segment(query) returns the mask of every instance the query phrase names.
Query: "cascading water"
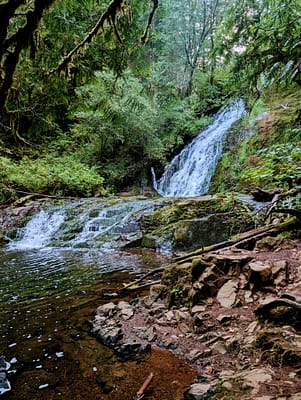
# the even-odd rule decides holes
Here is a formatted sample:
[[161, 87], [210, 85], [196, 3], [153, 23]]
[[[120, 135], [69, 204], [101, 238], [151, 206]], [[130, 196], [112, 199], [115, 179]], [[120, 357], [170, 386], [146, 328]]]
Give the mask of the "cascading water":
[[157, 181], [153, 172], [154, 189], [163, 196], [168, 197], [185, 197], [202, 195], [208, 192], [211, 179], [213, 175], [218, 161], [222, 154], [222, 147], [224, 135], [232, 125], [246, 114], [245, 106], [242, 100], [238, 100], [218, 113], [215, 118], [213, 123], [195, 137], [192, 142], [185, 147], [171, 162], [164, 172], [161, 178]]
[[[139, 210], [147, 211], [153, 208], [158, 199], [122, 199], [90, 199], [68, 202], [58, 205], [44, 204], [43, 209], [32, 216], [27, 225], [19, 229], [15, 238], [12, 231], [8, 246], [0, 247], [0, 396], [6, 392], [11, 400], [30, 399], [35, 400], [61, 398], [68, 400], [79, 398], [88, 400], [97, 399], [105, 399], [111, 392], [105, 392], [99, 384], [98, 377], [113, 376], [116, 369], [124, 371], [126, 367], [124, 361], [120, 368], [114, 356], [99, 344], [95, 344], [85, 327], [100, 299], [106, 292], [110, 293], [142, 274], [166, 264], [169, 259], [161, 254], [144, 250], [120, 251], [120, 247], [139, 234]], [[83, 382], [89, 382], [89, 391]], [[131, 365], [127, 371], [132, 371]]]
[[23, 229], [19, 230], [16, 239], [9, 244], [10, 249], [36, 249], [44, 247], [49, 243], [52, 237], [57, 231], [63, 222], [65, 217], [65, 213], [61, 210], [52, 213], [42, 210], [34, 216]]
[[49, 206], [46, 210], [42, 210], [33, 216], [26, 226], [18, 230], [16, 238], [9, 243], [9, 250], [39, 249], [47, 247], [82, 248], [96, 248], [106, 250], [119, 247], [117, 242], [120, 237], [126, 238], [139, 232], [139, 225], [136, 218], [138, 213], [142, 210], [152, 208], [153, 204], [151, 200], [146, 199], [136, 200], [138, 199], [127, 201], [121, 201], [105, 202], [96, 200], [92, 201], [75, 202], [68, 204], [57, 206]]

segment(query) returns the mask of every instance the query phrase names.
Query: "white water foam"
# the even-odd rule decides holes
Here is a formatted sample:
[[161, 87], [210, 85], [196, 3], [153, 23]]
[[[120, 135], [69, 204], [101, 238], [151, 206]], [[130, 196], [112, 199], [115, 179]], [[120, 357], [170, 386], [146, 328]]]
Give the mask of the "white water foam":
[[18, 232], [17, 238], [8, 245], [9, 249], [14, 250], [37, 249], [47, 246], [50, 241], [52, 237], [59, 228], [64, 221], [65, 217], [64, 212], [59, 212], [49, 213], [43, 210], [42, 210], [34, 216], [27, 224], [24, 228], [20, 229]]
[[167, 197], [185, 197], [202, 195], [208, 192], [211, 179], [213, 175], [218, 161], [222, 154], [223, 140], [225, 134], [235, 122], [242, 118], [246, 113], [245, 107], [242, 100], [238, 100], [218, 113], [213, 123], [195, 137], [192, 142], [185, 147], [171, 162], [158, 182], [153, 175], [154, 189], [161, 195]]

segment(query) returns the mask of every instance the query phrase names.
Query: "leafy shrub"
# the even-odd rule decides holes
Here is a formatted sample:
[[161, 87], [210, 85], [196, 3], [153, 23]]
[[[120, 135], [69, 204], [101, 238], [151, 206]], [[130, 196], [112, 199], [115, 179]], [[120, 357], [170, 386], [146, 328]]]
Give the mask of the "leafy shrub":
[[91, 161], [101, 163], [114, 158], [121, 148], [129, 154], [133, 153], [148, 157], [154, 153], [154, 143], [156, 142], [160, 154], [163, 150], [159, 140], [155, 135], [155, 113], [142, 85], [138, 79], [131, 76], [126, 76], [122, 79], [116, 79], [113, 72], [95, 72], [95, 78], [93, 82], [77, 89], [77, 95], [79, 100], [78, 107], [70, 112], [74, 122], [71, 127], [71, 135], [76, 142], [84, 147], [84, 152], [89, 155]]
[[60, 157], [49, 154], [33, 160], [27, 157], [25, 157], [18, 163], [4, 157], [0, 157], [1, 177], [4, 187], [33, 192], [70, 196], [90, 196], [98, 192], [104, 194], [103, 179], [97, 172], [95, 168], [90, 168], [70, 155], [65, 155]]
[[166, 151], [169, 152], [177, 151], [188, 140], [195, 136], [200, 130], [211, 122], [213, 118], [207, 117], [197, 117], [195, 112], [196, 104], [196, 100], [195, 96], [191, 96], [183, 100], [175, 101], [164, 107], [158, 109], [157, 123], [158, 127], [158, 134], [164, 144]]
[[259, 186], [264, 187], [270, 187], [277, 186], [285, 188], [289, 188], [301, 178], [301, 146], [297, 144], [288, 143], [286, 144], [278, 144], [262, 150], [257, 153], [257, 161], [255, 166], [249, 165], [241, 177], [242, 182], [249, 187]]

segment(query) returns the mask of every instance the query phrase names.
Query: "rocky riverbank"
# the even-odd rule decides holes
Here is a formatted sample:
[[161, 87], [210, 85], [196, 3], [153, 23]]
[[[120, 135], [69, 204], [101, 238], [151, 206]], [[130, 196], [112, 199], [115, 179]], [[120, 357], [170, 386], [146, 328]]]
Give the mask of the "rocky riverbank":
[[172, 264], [165, 270], [160, 283], [151, 287], [149, 296], [135, 299], [130, 302], [111, 302], [98, 307], [93, 323], [92, 333], [103, 343], [115, 349], [117, 353], [126, 358], [134, 357], [153, 348], [168, 349], [180, 358], [188, 360], [199, 372], [199, 379], [184, 393], [184, 399], [255, 399], [260, 400], [301, 399], [301, 241], [267, 237], [258, 241], [252, 251], [234, 247], [201, 255], [187, 261]]
[[[98, 307], [93, 323], [92, 334], [123, 357], [129, 359], [155, 348], [169, 350], [180, 359], [188, 360], [198, 373], [198, 379], [186, 392], [172, 399], [255, 399], [260, 400], [291, 399], [301, 399], [301, 314], [301, 244], [298, 223], [275, 221], [267, 227], [263, 226], [250, 233], [251, 228], [262, 224], [270, 205], [260, 207], [261, 216], [248, 200], [230, 194], [226, 196], [205, 196], [194, 199], [161, 200], [155, 207], [148, 208], [135, 217], [135, 223], [141, 229], [129, 234], [117, 234], [120, 247], [149, 247], [153, 249], [169, 248], [176, 252], [192, 251], [176, 258], [174, 263], [165, 268], [159, 284], [153, 285], [147, 297], [136, 296], [132, 301], [111, 302]], [[21, 204], [3, 209], [0, 215], [4, 242], [13, 232], [14, 228], [23, 224], [27, 216], [40, 207], [39, 201], [27, 205]], [[300, 215], [300, 195], [296, 207], [292, 202], [278, 206], [281, 213], [289, 211], [295, 216], [295, 222]], [[226, 249], [217, 250], [216, 242], [225, 241], [234, 234], [248, 230], [239, 241], [234, 238]], [[289, 229], [282, 237], [268, 237], [267, 232], [275, 235]]]

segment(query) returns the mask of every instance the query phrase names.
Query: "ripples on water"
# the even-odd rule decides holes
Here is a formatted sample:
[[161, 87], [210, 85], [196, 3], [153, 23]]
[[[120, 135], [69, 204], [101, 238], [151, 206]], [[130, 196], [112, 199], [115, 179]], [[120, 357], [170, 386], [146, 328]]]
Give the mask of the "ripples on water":
[[[127, 367], [136, 374], [134, 367], [117, 360], [110, 349], [105, 348], [89, 336], [90, 327], [86, 322], [93, 317], [94, 310], [101, 302], [100, 294], [102, 290], [113, 290], [149, 269], [157, 267], [167, 260], [162, 256], [148, 251], [126, 252], [109, 252], [57, 249], [47, 249], [20, 251], [1, 249], [0, 254], [0, 355], [13, 362], [9, 372], [9, 379], [12, 385], [12, 390], [4, 394], [3, 398], [18, 400], [27, 399], [88, 399], [122, 399], [114, 388], [116, 368], [122, 376], [129, 373]], [[82, 382], [86, 379], [91, 380], [89, 393], [85, 388]]]
[[133, 273], [138, 273], [141, 268], [141, 262], [138, 257], [127, 253], [103, 253], [95, 251], [72, 251], [57, 249], [40, 249], [42, 250], [22, 251], [15, 252], [11, 251], [1, 253], [2, 275], [0, 286], [1, 303], [25, 302], [33, 302], [46, 296], [59, 295], [68, 295], [82, 289], [86, 285], [90, 286], [93, 282], [98, 280], [106, 273], [117, 271], [127, 271]]
[[[155, 400], [177, 400], [175, 394], [178, 390], [182, 399], [183, 389], [195, 374], [185, 364], [166, 352], [162, 355], [159, 351], [153, 351], [137, 360], [125, 362], [117, 358], [111, 349], [105, 348], [89, 335], [90, 327], [89, 320], [93, 319], [96, 308], [105, 300], [102, 292], [113, 292], [141, 274], [169, 262], [168, 256], [141, 249], [125, 251], [118, 251], [118, 240], [120, 236], [134, 238], [139, 229], [136, 216], [141, 209], [148, 210], [154, 206], [150, 200], [122, 201], [107, 204], [102, 201], [88, 201], [71, 203], [63, 206], [50, 206], [46, 211], [40, 210], [5, 248], [0, 249], [0, 354], [13, 364], [7, 373], [13, 389], [2, 396], [9, 400], [63, 399], [68, 400], [130, 400], [138, 389], [137, 382], [142, 384], [150, 370], [163, 381], [157, 382]], [[170, 380], [178, 382], [175, 388], [170, 386]]]

